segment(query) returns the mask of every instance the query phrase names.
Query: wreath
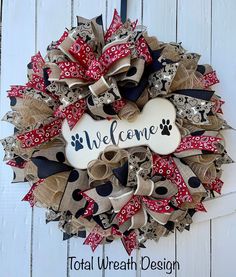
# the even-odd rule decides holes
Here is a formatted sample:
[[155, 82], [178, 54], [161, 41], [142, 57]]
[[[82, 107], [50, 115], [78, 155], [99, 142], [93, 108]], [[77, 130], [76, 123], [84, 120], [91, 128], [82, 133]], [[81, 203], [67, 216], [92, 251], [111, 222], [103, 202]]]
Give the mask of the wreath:
[[[124, 24], [115, 9], [111, 25], [104, 34], [101, 15], [90, 20], [77, 16], [77, 26], [65, 31], [59, 40], [51, 43], [47, 48], [47, 53], [44, 59], [39, 52], [32, 57], [27, 69], [28, 82], [24, 85], [13, 85], [8, 92], [12, 108], [2, 119], [15, 125], [14, 135], [1, 140], [5, 151], [4, 159], [14, 172], [13, 182], [29, 182], [30, 189], [23, 199], [33, 205], [46, 208], [46, 222], [57, 221], [65, 239], [72, 237], [85, 237], [84, 244], [90, 245], [93, 251], [101, 243], [109, 243], [120, 238], [128, 254], [134, 249], [144, 246], [145, 241], [149, 239], [157, 241], [162, 236], [166, 236], [176, 229], [181, 232], [185, 229], [189, 230], [194, 212], [205, 211], [203, 200], [220, 194], [223, 183], [221, 179], [221, 165], [233, 162], [226, 152], [221, 131], [230, 127], [222, 117], [221, 107], [224, 102], [211, 87], [219, 81], [211, 66], [198, 64], [201, 55], [187, 52], [180, 43], [164, 43], [148, 35], [146, 29], [128, 19]], [[98, 126], [113, 122], [128, 123], [132, 127], [145, 110], [147, 120], [155, 119], [166, 104], [175, 109], [173, 122], [164, 116], [158, 124], [158, 129], [161, 134], [159, 151], [154, 151], [151, 145], [145, 144], [122, 147], [113, 139], [99, 138], [107, 146], [92, 160], [88, 162], [84, 168], [76, 165], [90, 158], [85, 154], [80, 154], [81, 149], [85, 147], [85, 138], [76, 131], [86, 116], [93, 120], [93, 125], [88, 125], [85, 134]], [[180, 133], [179, 139], [172, 135], [172, 140], [177, 139], [178, 145], [169, 153], [163, 153], [163, 149], [169, 145], [168, 139], [175, 129]], [[129, 129], [126, 135], [130, 141], [136, 134], [136, 140], [145, 134], [136, 130], [130, 136]], [[91, 153], [95, 154], [96, 141], [92, 141]], [[75, 152], [66, 151], [67, 147]], [[151, 136], [155, 132], [150, 128]], [[75, 157], [77, 161], [72, 163]]]

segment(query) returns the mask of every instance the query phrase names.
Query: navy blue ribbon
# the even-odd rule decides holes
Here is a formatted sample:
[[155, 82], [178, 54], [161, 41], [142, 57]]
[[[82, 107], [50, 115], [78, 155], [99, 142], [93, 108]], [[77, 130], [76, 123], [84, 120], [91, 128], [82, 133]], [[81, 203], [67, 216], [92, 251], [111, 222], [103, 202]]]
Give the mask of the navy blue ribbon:
[[127, 0], [121, 0], [121, 11], [120, 15], [121, 13], [121, 18], [123, 23], [126, 21], [127, 17]]

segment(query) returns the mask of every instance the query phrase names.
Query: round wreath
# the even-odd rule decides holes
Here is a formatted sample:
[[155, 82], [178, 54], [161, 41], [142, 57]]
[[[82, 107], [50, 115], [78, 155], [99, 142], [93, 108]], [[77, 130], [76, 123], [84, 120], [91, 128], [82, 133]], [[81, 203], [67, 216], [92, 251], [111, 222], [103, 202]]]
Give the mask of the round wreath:
[[[14, 135], [1, 141], [5, 150], [5, 161], [13, 168], [14, 176], [13, 182], [22, 182], [29, 181], [31, 188], [23, 200], [47, 209], [46, 221], [57, 221], [65, 239], [76, 236], [85, 238], [85, 244], [90, 245], [93, 251], [100, 243], [109, 243], [120, 237], [129, 255], [135, 248], [144, 247], [144, 242], [148, 239], [158, 240], [161, 236], [166, 236], [177, 228], [180, 231], [189, 230], [193, 214], [197, 211], [205, 211], [203, 200], [210, 197], [214, 197], [214, 193], [220, 193], [223, 183], [221, 179], [221, 165], [232, 162], [225, 149], [221, 130], [230, 128], [221, 116], [222, 112], [221, 106], [224, 102], [210, 87], [219, 82], [215, 72], [210, 65], [198, 65], [200, 55], [186, 52], [180, 43], [164, 43], [148, 35], [145, 28], [129, 20], [123, 23], [116, 10], [110, 26], [104, 35], [101, 15], [90, 20], [77, 16], [77, 26], [64, 32], [59, 40], [48, 45], [45, 60], [38, 51], [28, 65], [28, 83], [23, 86], [12, 86], [8, 92], [12, 110], [4, 116], [4, 120], [15, 125]], [[65, 120], [72, 131], [85, 112], [97, 120], [121, 119], [133, 122], [142, 110], [145, 104], [154, 98], [165, 98], [176, 108], [176, 124], [181, 134], [181, 141], [177, 149], [169, 155], [159, 155], [146, 146], [140, 146], [123, 149], [111, 144], [94, 160], [89, 162], [86, 169], [79, 169], [70, 164], [65, 154], [65, 141], [61, 133], [62, 124]], [[84, 141], [77, 133], [71, 137], [71, 145], [78, 151]], [[159, 126], [166, 136], [172, 130], [169, 120], [163, 119]]]

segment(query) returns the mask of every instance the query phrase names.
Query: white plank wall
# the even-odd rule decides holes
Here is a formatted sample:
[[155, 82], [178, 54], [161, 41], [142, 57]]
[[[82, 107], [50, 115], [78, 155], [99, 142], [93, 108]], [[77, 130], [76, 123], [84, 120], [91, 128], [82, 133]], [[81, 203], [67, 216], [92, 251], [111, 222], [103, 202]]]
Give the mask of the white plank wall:
[[[142, 256], [147, 256], [156, 261], [172, 261], [177, 260], [180, 264], [180, 269], [169, 274], [165, 271], [145, 270], [138, 269], [126, 271], [108, 270], [78, 271], [70, 270], [67, 257], [76, 256], [78, 260], [109, 256], [111, 260], [127, 260], [127, 255], [120, 240], [109, 245], [99, 246], [94, 254], [88, 246], [83, 246], [83, 240], [77, 238], [62, 242], [62, 234], [54, 223], [45, 224], [44, 210], [38, 208], [30, 209], [28, 203], [20, 202], [30, 187], [26, 184], [10, 184], [12, 173], [10, 168], [1, 161], [0, 171], [0, 277], [70, 277], [81, 276], [114, 277], [123, 275], [129, 277], [163, 276], [180, 277], [231, 277], [236, 276], [235, 260], [236, 238], [236, 195], [235, 176], [236, 168], [235, 164], [225, 167], [224, 174], [225, 183], [222, 195], [216, 199], [207, 201], [205, 205], [209, 213], [199, 213], [193, 218], [195, 222], [191, 227], [191, 232], [176, 233], [155, 243], [151, 241], [146, 244], [147, 248], [135, 251], [132, 258], [139, 262]], [[232, 0], [128, 0], [128, 6], [127, 15], [132, 19], [138, 19], [140, 24], [147, 26], [150, 35], [156, 35], [160, 41], [181, 41], [184, 47], [190, 51], [200, 53], [202, 63], [212, 63], [218, 73], [221, 83], [214, 88], [226, 101], [225, 108], [225, 117], [232, 126], [236, 127], [236, 118], [234, 112], [234, 104], [236, 100], [233, 83], [236, 77], [236, 60], [234, 56], [235, 49], [236, 1]], [[46, 46], [53, 40], [57, 40], [66, 28], [76, 23], [76, 15], [90, 18], [103, 13], [104, 26], [109, 26], [115, 8], [120, 12], [120, 0], [3, 0], [2, 42], [0, 111], [1, 117], [8, 111], [9, 107], [6, 91], [11, 84], [23, 84], [26, 80], [26, 66], [31, 55], [40, 50], [42, 54], [46, 54]], [[229, 130], [225, 135], [228, 141], [227, 147], [233, 159], [236, 160], [235, 132]], [[5, 123], [1, 123], [0, 128], [1, 138], [11, 134], [13, 128]], [[4, 155], [1, 147], [0, 157]]]
[[[0, 231], [0, 267], [1, 269], [0, 276], [22, 276], [29, 277], [31, 268], [30, 264], [31, 260], [31, 210], [26, 203], [20, 201], [29, 189], [29, 185], [25, 184], [9, 184], [13, 176], [10, 168], [1, 162], [0, 173], [0, 222], [1, 226]], [[4, 2], [3, 11], [4, 15], [2, 25], [4, 26], [2, 29], [2, 45], [1, 70], [2, 74], [1, 79], [1, 117], [8, 111], [9, 101], [6, 96], [6, 92], [10, 84], [18, 84], [26, 82], [26, 68], [30, 55], [35, 52], [35, 5], [34, 1], [21, 0], [23, 1], [12, 0]], [[9, 135], [13, 132], [13, 128], [4, 122], [1, 125], [0, 137], [5, 137]], [[3, 151], [1, 146], [1, 152], [0, 156], [3, 157]], [[24, 14], [27, 9], [28, 15]]]
[[[211, 55], [211, 0], [195, 0], [191, 1], [185, 0], [181, 0], [178, 4], [178, 12], [177, 41], [181, 41], [186, 48], [190, 51], [201, 53], [201, 63], [210, 63]], [[177, 233], [176, 241], [177, 249], [176, 249], [178, 260], [183, 265], [178, 273], [181, 276], [209, 276], [210, 272], [210, 261], [209, 257], [210, 249], [210, 220], [191, 226], [191, 233], [185, 232], [185, 234], [181, 233]], [[192, 263], [197, 255], [198, 259], [197, 263]], [[189, 16], [190, 10], [195, 11]], [[188, 22], [186, 24], [186, 18], [188, 18]], [[200, 239], [202, 243], [198, 243]], [[194, 248], [194, 252], [190, 250]], [[191, 33], [195, 35], [190, 36]]]
[[[62, 240], [62, 235], [60, 231], [57, 227], [57, 223], [49, 224], [45, 225], [45, 211], [42, 209], [34, 208], [33, 219], [33, 231], [32, 242], [33, 246], [32, 251], [32, 276], [39, 277], [44, 276], [48, 272], [53, 272], [54, 275], [61, 277], [66, 276], [67, 272], [67, 242]], [[58, 0], [36, 0], [36, 35], [35, 39], [36, 45], [36, 52], [39, 50], [44, 57], [46, 53], [46, 48], [52, 40], [58, 40], [64, 31], [65, 27], [71, 25], [71, 5], [70, 1]], [[51, 253], [60, 253], [60, 255], [44, 255], [49, 252], [49, 248]], [[44, 266], [38, 266], [38, 261], [40, 261]], [[61, 265], [59, 267], [55, 267], [56, 263]]]
[[[176, 41], [176, 18], [177, 6], [176, 1], [172, 0], [167, 0], [154, 1], [144, 0], [143, 5], [143, 24], [148, 27], [148, 31], [150, 28], [150, 35], [154, 35], [161, 41]], [[158, 260], [163, 261], [164, 259], [174, 261], [176, 257], [175, 258], [176, 245], [175, 234], [171, 234], [168, 238], [161, 238], [158, 243], [149, 240], [146, 244], [146, 249], [141, 249], [141, 256], [149, 256], [153, 260]], [[140, 271], [140, 275], [143, 277], [153, 276], [153, 270], [149, 269]], [[157, 276], [166, 276], [166, 271], [159, 271]], [[172, 277], [176, 275], [174, 270], [172, 273], [167, 275]]]

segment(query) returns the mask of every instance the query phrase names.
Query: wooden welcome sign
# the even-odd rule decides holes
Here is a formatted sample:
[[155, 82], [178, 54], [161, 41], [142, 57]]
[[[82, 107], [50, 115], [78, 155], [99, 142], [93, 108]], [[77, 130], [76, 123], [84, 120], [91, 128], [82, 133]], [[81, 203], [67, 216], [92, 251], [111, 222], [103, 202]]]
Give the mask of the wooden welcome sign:
[[137, 118], [134, 122], [130, 122], [123, 120], [102, 120], [96, 121], [89, 114], [84, 114], [80, 121], [75, 126], [71, 131], [66, 120], [64, 120], [62, 128], [62, 133], [67, 143], [66, 148], [66, 155], [68, 160], [73, 167], [82, 169], [86, 169], [89, 162], [97, 158], [100, 152], [101, 152], [109, 145], [115, 145], [122, 148], [126, 148], [143, 145], [147, 145], [156, 153], [163, 155], [173, 153], [179, 144], [181, 137], [179, 130], [175, 123], [176, 113], [174, 106], [167, 99], [156, 98], [148, 102], [143, 109], [142, 113]]

